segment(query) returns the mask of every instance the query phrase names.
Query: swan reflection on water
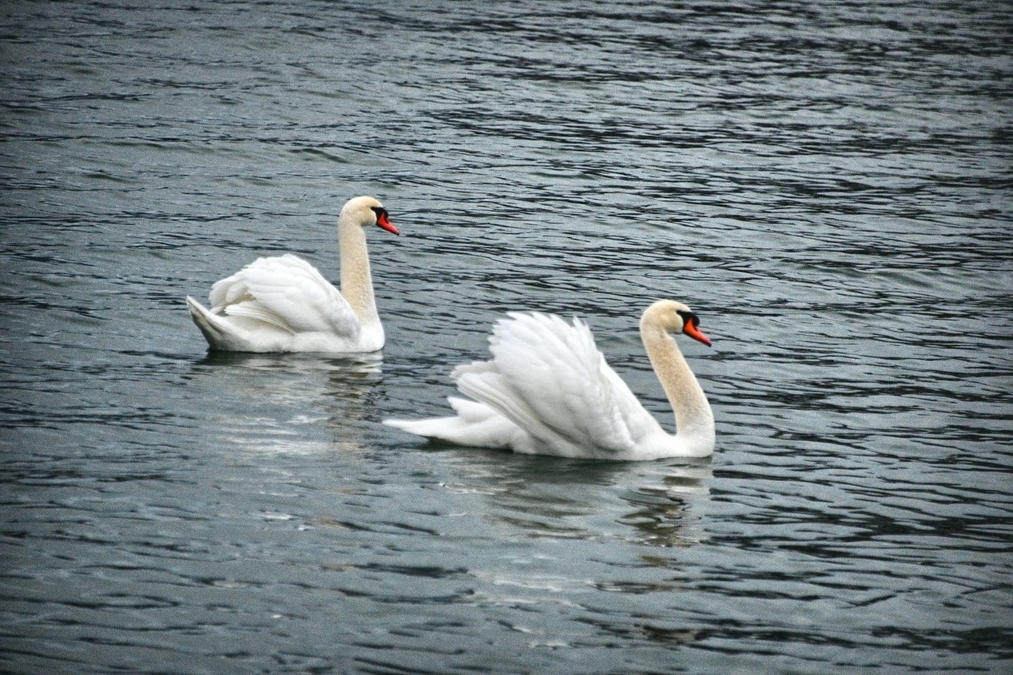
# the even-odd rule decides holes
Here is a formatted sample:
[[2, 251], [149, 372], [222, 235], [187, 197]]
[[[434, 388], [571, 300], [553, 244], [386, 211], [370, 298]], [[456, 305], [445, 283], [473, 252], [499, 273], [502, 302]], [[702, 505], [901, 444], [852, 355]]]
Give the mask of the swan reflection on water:
[[383, 355], [379, 352], [336, 356], [289, 354], [263, 354], [211, 351], [195, 365], [190, 377], [195, 383], [212, 391], [207, 393], [224, 402], [217, 410], [226, 412], [218, 420], [219, 438], [250, 452], [263, 453], [322, 453], [336, 450], [364, 451], [363, 431], [374, 415], [381, 392], [376, 389], [382, 378]]
[[[674, 460], [646, 463], [619, 463], [508, 454], [503, 451], [477, 450], [446, 450], [456, 454], [455, 468], [458, 481], [441, 486], [451, 492], [485, 494], [491, 508], [480, 514], [515, 530], [521, 528], [528, 536], [586, 540], [608, 538], [655, 547], [689, 546], [702, 540], [705, 534], [694, 525], [701, 516], [699, 512], [709, 498], [709, 481], [714, 477], [710, 459]], [[614, 505], [603, 505], [603, 501], [613, 501]], [[616, 512], [625, 514], [615, 519]]]
[[713, 478], [712, 466], [706, 460], [690, 464], [673, 464], [665, 466], [660, 485], [639, 485], [624, 491], [622, 498], [635, 509], [617, 521], [634, 529], [633, 538], [636, 542], [647, 545], [667, 548], [693, 545], [705, 539], [705, 533], [695, 525], [701, 517], [698, 508], [694, 510], [693, 505], [705, 502], [709, 492], [708, 481]]

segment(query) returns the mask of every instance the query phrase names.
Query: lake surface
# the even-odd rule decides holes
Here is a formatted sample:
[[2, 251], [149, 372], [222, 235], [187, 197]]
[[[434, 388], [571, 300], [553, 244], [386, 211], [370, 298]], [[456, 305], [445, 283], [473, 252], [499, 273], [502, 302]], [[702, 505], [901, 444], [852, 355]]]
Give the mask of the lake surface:
[[[357, 2], [169, 3], [153, 8], [125, 2], [5, 3], [1, 15], [0, 444], [0, 671], [15, 673], [1013, 673], [1013, 8], [1001, 2], [651, 4], [642, 2], [373, 3]], [[664, 425], [673, 419], [636, 334], [641, 309], [662, 296], [690, 304], [715, 346], [682, 345], [716, 412], [718, 448], [709, 460], [600, 464], [431, 445], [380, 424], [383, 418], [444, 415], [453, 365], [485, 356], [490, 325], [507, 310], [536, 309], [586, 318], [608, 360]], [[336, 216], [344, 200], [362, 193], [381, 198], [403, 236], [369, 232], [374, 279], [389, 342], [382, 354], [351, 357], [209, 354], [182, 301], [262, 255], [296, 252], [337, 280]]]

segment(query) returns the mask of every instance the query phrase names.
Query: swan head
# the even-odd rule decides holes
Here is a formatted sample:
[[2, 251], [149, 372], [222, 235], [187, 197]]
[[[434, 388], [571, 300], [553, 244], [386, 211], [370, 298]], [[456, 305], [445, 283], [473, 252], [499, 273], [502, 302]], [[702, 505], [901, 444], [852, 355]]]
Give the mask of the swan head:
[[712, 345], [711, 341], [699, 328], [700, 321], [696, 314], [687, 306], [679, 302], [668, 300], [662, 300], [656, 302], [646, 309], [640, 322], [642, 327], [657, 327], [670, 334], [682, 333], [708, 346]]
[[340, 220], [354, 223], [362, 227], [366, 227], [375, 225], [398, 236], [399, 230], [390, 222], [388, 213], [381, 203], [373, 197], [361, 196], [348, 200], [341, 210]]

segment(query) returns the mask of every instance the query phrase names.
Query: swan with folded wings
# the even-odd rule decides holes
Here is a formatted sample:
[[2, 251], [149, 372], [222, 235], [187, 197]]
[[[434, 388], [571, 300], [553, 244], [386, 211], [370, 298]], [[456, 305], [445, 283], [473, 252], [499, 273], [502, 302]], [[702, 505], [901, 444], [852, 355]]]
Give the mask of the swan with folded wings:
[[377, 351], [384, 346], [385, 338], [375, 303], [366, 240], [366, 227], [377, 226], [397, 236], [398, 232], [381, 203], [372, 197], [363, 196], [350, 199], [342, 208], [338, 222], [340, 257], [340, 292], [309, 263], [292, 254], [260, 258], [238, 272], [214, 284], [209, 295], [210, 310], [188, 295], [186, 301], [192, 318], [213, 350], [248, 352], [311, 352], [344, 353]]

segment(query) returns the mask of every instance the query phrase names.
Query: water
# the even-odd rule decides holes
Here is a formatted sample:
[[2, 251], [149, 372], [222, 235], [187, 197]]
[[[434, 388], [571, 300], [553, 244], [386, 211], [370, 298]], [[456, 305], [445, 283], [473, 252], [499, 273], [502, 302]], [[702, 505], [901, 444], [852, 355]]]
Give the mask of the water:
[[[416, 672], [705, 673], [1012, 672], [1013, 666], [1011, 473], [1013, 262], [1011, 9], [998, 2], [675, 5], [511, 2], [507, 3], [162, 3], [6, 3], [2, 9], [0, 279], [2, 501], [0, 671], [21, 673]], [[659, 296], [691, 304], [715, 346], [684, 345], [716, 412], [718, 446], [708, 461], [605, 464], [431, 447], [379, 424], [383, 418], [444, 414], [452, 365], [483, 356], [489, 325], [506, 310], [539, 309], [587, 318], [610, 362], [666, 425], [671, 418], [635, 333], [640, 310]], [[336, 213], [345, 199], [361, 193], [380, 197], [405, 236], [370, 233], [371, 256], [389, 342], [381, 357], [209, 355], [181, 300], [261, 255], [291, 250], [337, 279]]]

